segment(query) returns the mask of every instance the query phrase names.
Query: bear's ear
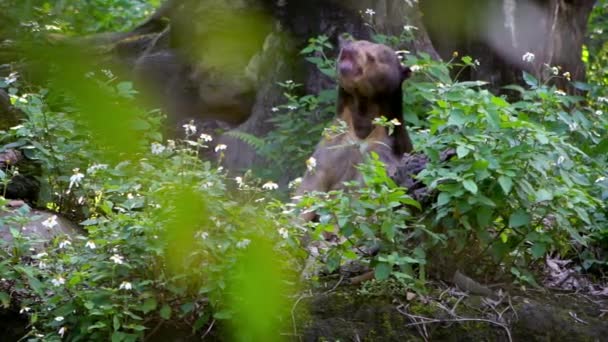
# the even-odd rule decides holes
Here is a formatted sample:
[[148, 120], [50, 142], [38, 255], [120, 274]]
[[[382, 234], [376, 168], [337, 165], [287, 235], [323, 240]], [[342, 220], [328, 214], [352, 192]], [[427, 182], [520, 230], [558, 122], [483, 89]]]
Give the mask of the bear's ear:
[[402, 82], [410, 77], [412, 72], [410, 68], [402, 65], [401, 68], [401, 76]]

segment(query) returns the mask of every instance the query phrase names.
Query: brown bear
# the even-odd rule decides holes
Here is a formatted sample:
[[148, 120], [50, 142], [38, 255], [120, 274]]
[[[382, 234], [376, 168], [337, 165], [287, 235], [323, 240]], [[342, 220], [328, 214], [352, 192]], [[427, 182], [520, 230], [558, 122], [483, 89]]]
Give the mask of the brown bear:
[[[296, 195], [300, 195], [312, 191], [328, 191], [343, 188], [344, 181], [361, 180], [361, 176], [356, 167], [373, 150], [387, 166], [395, 165], [404, 153], [412, 152], [412, 143], [402, 121], [402, 82], [412, 74], [409, 68], [402, 66], [395, 51], [385, 45], [362, 40], [356, 41], [341, 41], [341, 49], [337, 63], [338, 95], [337, 116], [347, 124], [346, 132], [325, 138], [321, 141], [313, 155], [315, 166], [305, 174]], [[397, 119], [401, 124], [396, 126], [390, 135], [386, 127], [374, 125], [373, 119], [383, 116], [390, 120]], [[302, 218], [309, 221], [315, 217], [314, 213], [305, 213]]]

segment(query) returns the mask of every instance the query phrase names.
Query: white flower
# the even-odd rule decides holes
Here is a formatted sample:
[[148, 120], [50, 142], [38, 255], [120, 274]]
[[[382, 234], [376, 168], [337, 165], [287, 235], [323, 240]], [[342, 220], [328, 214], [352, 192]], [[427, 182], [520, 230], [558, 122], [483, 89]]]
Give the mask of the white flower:
[[24, 307], [18, 312], [21, 314], [29, 312], [32, 309], [29, 307]]
[[569, 82], [571, 80], [571, 76], [570, 72], [564, 72], [563, 75]]
[[293, 84], [293, 81], [291, 80], [286, 80], [285, 83], [286, 84], [291, 85], [289, 84]]
[[306, 160], [306, 162], [307, 170], [310, 172], [314, 171], [317, 165], [316, 159], [313, 157], [311, 157]]
[[106, 69], [102, 69], [101, 72], [108, 78], [113, 78], [114, 76], [111, 70]]
[[294, 181], [289, 182], [288, 187], [289, 188], [291, 189], [298, 186], [302, 182], [302, 178], [300, 177], [297, 178], [293, 180]]
[[477, 59], [474, 60], [474, 65], [479, 66], [480, 66], [480, 61]]
[[560, 89], [554, 91], [556, 92], [553, 92], [557, 95], [564, 96], [567, 94], [562, 90], [558, 90]]
[[557, 161], [557, 165], [561, 165], [565, 160], [565, 157], [563, 156], [559, 156]]
[[76, 169], [73, 169], [74, 174], [70, 177], [70, 181], [69, 188], [70, 189], [74, 186], [78, 186], [84, 177], [84, 174], [80, 173], [78, 168], [74, 168]]
[[151, 145], [151, 153], [155, 155], [161, 154], [165, 151], [166, 147], [164, 145], [154, 142]]
[[211, 142], [213, 140], [212, 136], [208, 134], [203, 133], [200, 135], [200, 139], [206, 142]]
[[108, 165], [106, 164], [94, 164], [88, 168], [87, 169], [87, 173], [89, 174], [93, 174], [97, 171], [99, 170], [103, 170], [107, 169]]
[[242, 177], [238, 176], [234, 178], [236, 179], [235, 180], [238, 186], [241, 187], [244, 185]]
[[553, 75], [557, 75], [559, 74], [559, 70], [558, 68], [554, 66], [555, 67], [551, 67], [551, 72]]
[[40, 259], [44, 257], [48, 256], [48, 253], [44, 252], [37, 254], [33, 256], [33, 258], [38, 259]]
[[41, 224], [49, 229], [51, 229], [58, 225], [57, 218], [57, 217], [55, 214], [44, 221]]
[[287, 108], [292, 111], [298, 108], [297, 107], [297, 106], [292, 105], [288, 105]]
[[369, 8], [365, 10], [365, 14], [372, 16], [375, 14], [375, 11], [372, 9]]
[[51, 279], [51, 283], [56, 287], [58, 287], [64, 284], [65, 284], [65, 279], [63, 277], [59, 276], [59, 277]]
[[598, 116], [600, 116], [604, 113], [600, 110], [596, 110], [594, 114]]
[[279, 234], [285, 239], [287, 239], [289, 235], [289, 234], [286, 228], [280, 228], [278, 231]]
[[275, 183], [271, 181], [269, 181], [262, 185], [263, 190], [264, 189], [269, 190], [273, 190], [278, 188], [278, 184]]
[[56, 318], [55, 316], [55, 321], [60, 322], [64, 320], [64, 317], [62, 316], [57, 316]]
[[63, 337], [66, 331], [67, 331], [67, 327], [64, 326], [62, 327], [58, 330], [58, 335], [59, 333], [60, 337]]
[[603, 102], [608, 103], [608, 97], [598, 97], [597, 100], [599, 102]]
[[65, 240], [61, 242], [60, 241], [59, 248], [62, 249], [66, 247], [71, 245], [71, 242], [69, 240]]
[[170, 150], [174, 150], [176, 148], [176, 144], [174, 140], [167, 140], [167, 146]]
[[605, 178], [607, 177], [602, 176], [598, 177], [595, 181], [595, 183], [598, 183], [603, 181], [607, 179]]
[[208, 232], [200, 232], [199, 236], [200, 236], [201, 239], [206, 240], [208, 238], [209, 234]]
[[571, 131], [575, 131], [578, 127], [578, 124], [575, 122], [571, 122], [573, 123], [569, 123], [569, 128]]
[[224, 144], [218, 144], [215, 148], [215, 152], [217, 152], [222, 151], [227, 149], [227, 146]]
[[410, 25], [404, 25], [403, 28], [406, 31], [418, 30], [418, 28], [414, 26]]
[[418, 71], [422, 70], [422, 66], [416, 65], [414, 65], [410, 67], [410, 70], [413, 72], [420, 72]]
[[278, 112], [279, 110], [280, 109], [276, 107], [272, 107], [271, 110], [273, 112]]
[[18, 78], [19, 74], [17, 72], [13, 72], [9, 74], [9, 76], [4, 78], [5, 83], [10, 85], [11, 84], [15, 82]]
[[47, 263], [43, 261], [40, 261], [38, 264], [39, 269], [47, 269], [48, 267]]
[[251, 241], [248, 239], [244, 239], [236, 243], [237, 248], [243, 249], [247, 247], [250, 243]]
[[124, 290], [131, 290], [132, 288], [132, 284], [130, 282], [124, 281], [120, 284], [119, 289]]
[[530, 52], [526, 52], [522, 57], [522, 59], [524, 62], [531, 63], [534, 61], [535, 57], [535, 55], [534, 54]]
[[90, 240], [85, 244], [85, 247], [92, 249], [96, 249], [96, 245], [95, 245], [94, 241]]
[[389, 121], [389, 122], [395, 126], [400, 126], [401, 124], [401, 122], [396, 118], [393, 119]]
[[189, 121], [191, 122], [187, 124], [185, 124], [182, 126], [185, 130], [186, 135], [188, 135], [188, 136], [196, 134], [197, 130], [196, 126], [193, 123], [193, 121]]
[[111, 260], [116, 264], [121, 265], [119, 264], [123, 264], [124, 260], [124, 259], [121, 255], [117, 254], [115, 254], [111, 256], [110, 259]]

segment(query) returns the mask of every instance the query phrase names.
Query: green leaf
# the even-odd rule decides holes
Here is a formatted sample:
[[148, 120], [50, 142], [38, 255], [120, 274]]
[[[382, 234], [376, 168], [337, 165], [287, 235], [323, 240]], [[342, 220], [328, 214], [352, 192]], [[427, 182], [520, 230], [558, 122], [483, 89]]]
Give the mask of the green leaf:
[[171, 307], [167, 304], [164, 304], [160, 310], [159, 314], [161, 318], [162, 318], [165, 320], [169, 320], [171, 317], [172, 311]]
[[143, 313], [146, 314], [156, 309], [157, 305], [157, 302], [155, 298], [147, 298], [144, 302], [140, 308]]
[[535, 77], [528, 73], [524, 71], [523, 72], [523, 78], [525, 82], [525, 83], [534, 88], [538, 86], [539, 82], [538, 81]]
[[448, 204], [450, 202], [450, 198], [451, 198], [450, 194], [446, 192], [441, 192], [438, 196], [437, 203], [440, 207], [441, 206]]
[[553, 199], [553, 194], [548, 191], [549, 190], [543, 189], [539, 189], [536, 193], [536, 203], [542, 202], [545, 201], [549, 201]]
[[478, 188], [475, 182], [471, 180], [464, 180], [463, 183], [464, 188], [473, 194], [477, 194], [478, 190]]
[[533, 258], [536, 259], [543, 257], [545, 254], [547, 249], [545, 244], [543, 243], [536, 243], [532, 246], [531, 250]]
[[392, 268], [392, 266], [387, 263], [381, 262], [383, 263], [378, 263], [375, 268], [375, 278], [380, 281], [388, 278], [391, 272]]
[[10, 296], [5, 292], [0, 292], [0, 303], [4, 309], [8, 308], [10, 304]]
[[530, 215], [524, 210], [520, 209], [515, 212], [509, 217], [509, 226], [513, 228], [515, 228], [523, 226], [529, 224], [529, 223], [531, 219]]
[[459, 158], [463, 158], [467, 155], [468, 155], [470, 151], [466, 146], [462, 145], [459, 145], [456, 150], [458, 157]]
[[511, 191], [513, 183], [511, 178], [506, 176], [500, 176], [498, 179], [498, 181], [504, 193], [507, 194]]

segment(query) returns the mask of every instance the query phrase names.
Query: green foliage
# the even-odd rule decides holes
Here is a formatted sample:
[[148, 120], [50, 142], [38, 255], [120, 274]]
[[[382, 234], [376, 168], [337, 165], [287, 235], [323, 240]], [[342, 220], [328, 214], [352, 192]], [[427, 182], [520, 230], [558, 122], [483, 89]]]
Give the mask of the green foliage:
[[[38, 203], [74, 217], [83, 217], [87, 236], [59, 236], [43, 251], [31, 252], [35, 242], [18, 228], [29, 219], [27, 212], [18, 211], [0, 224], [12, 225], [15, 242], [0, 258], [0, 272], [8, 283], [14, 284], [10, 292], [0, 292], [0, 298], [18, 298], [31, 323], [30, 340], [59, 341], [61, 336], [70, 339], [129, 341], [141, 340], [153, 326], [172, 319], [187, 322], [195, 332], [213, 323], [237, 316], [246, 321], [262, 320], [266, 325], [240, 325], [239, 331], [250, 336], [266, 337], [281, 327], [278, 321], [288, 291], [282, 280], [291, 278], [286, 263], [292, 259], [290, 251], [295, 247], [296, 234], [286, 229], [288, 217], [281, 213], [281, 205], [273, 200], [271, 192], [260, 187], [260, 182], [246, 175], [235, 183], [218, 167], [199, 158], [200, 151], [207, 148], [208, 136], [198, 136], [192, 127], [186, 127], [188, 139], [163, 143], [158, 132], [161, 115], [139, 112], [137, 130], [141, 147], [134, 152], [112, 155], [92, 137], [102, 133], [82, 119], [86, 112], [71, 107], [73, 98], [56, 90], [53, 95], [44, 89], [21, 91], [19, 81], [9, 81], [12, 102], [25, 113], [26, 120], [0, 138], [25, 151], [42, 165], [47, 196]], [[106, 91], [114, 95], [103, 100], [118, 102], [132, 97], [132, 89], [126, 84], [118, 81], [106, 71], [98, 78], [92, 74], [81, 87], [98, 87], [98, 95]], [[262, 313], [242, 303], [253, 303], [269, 285], [277, 290], [265, 296], [266, 310]]]

